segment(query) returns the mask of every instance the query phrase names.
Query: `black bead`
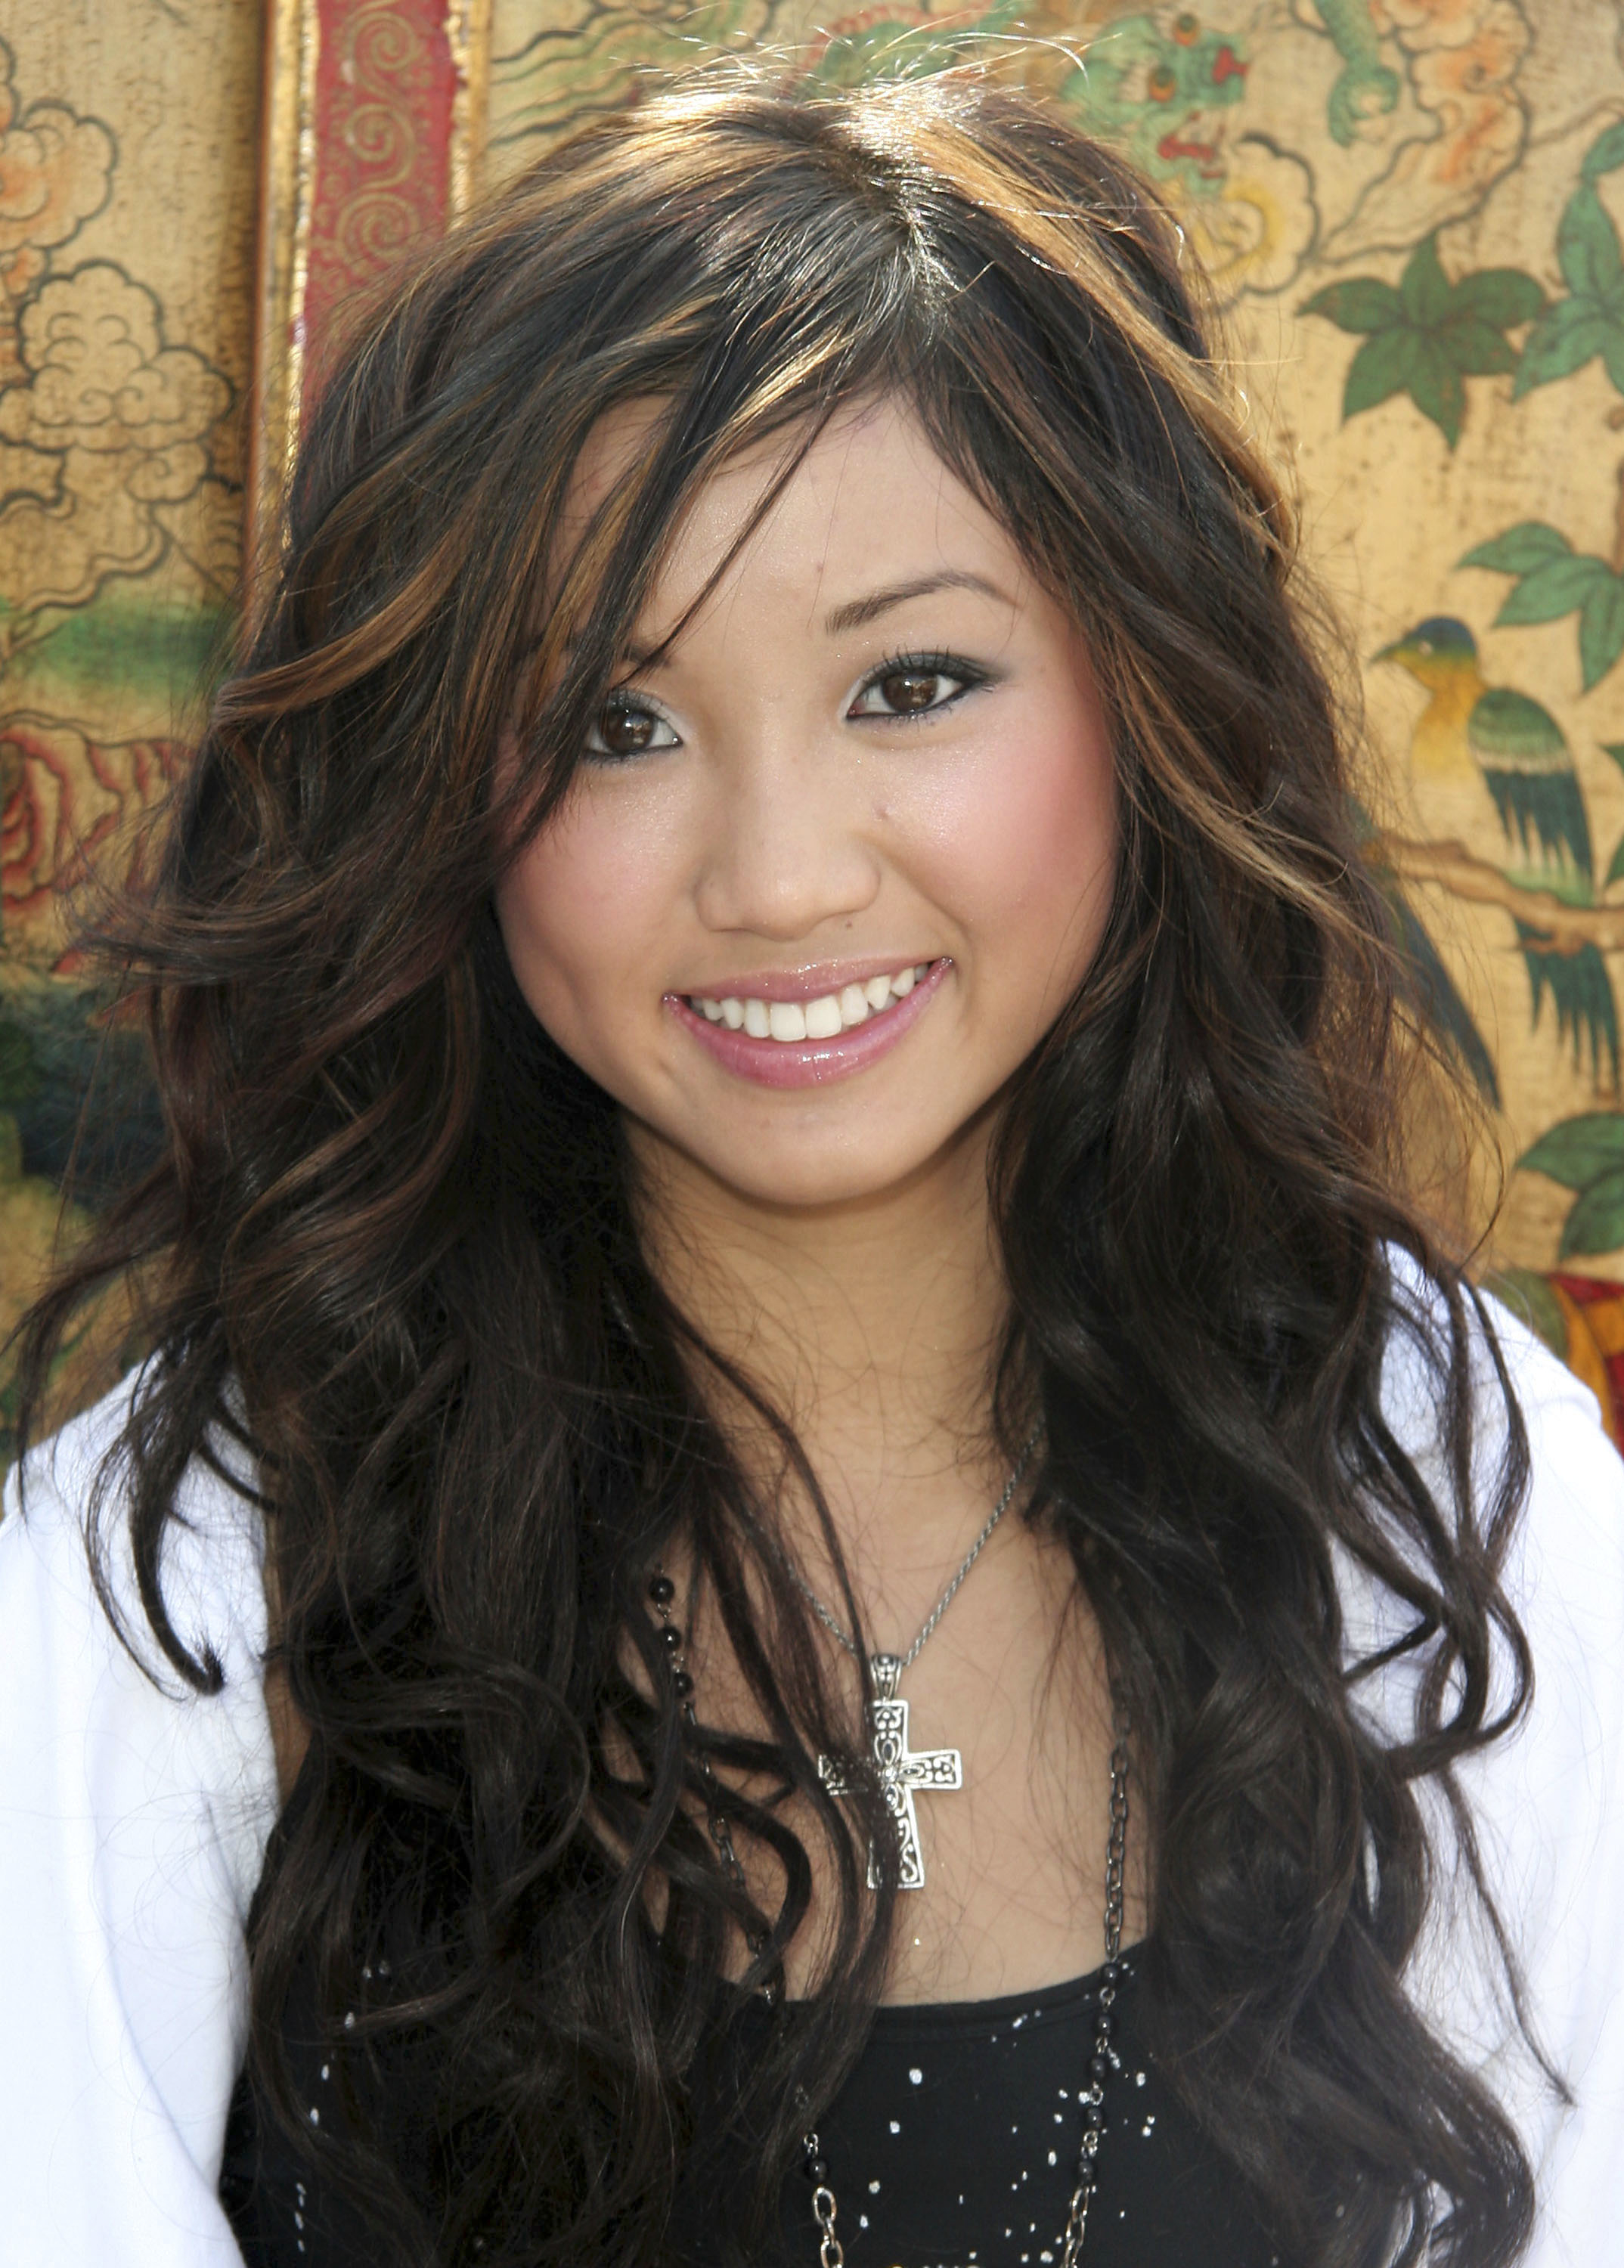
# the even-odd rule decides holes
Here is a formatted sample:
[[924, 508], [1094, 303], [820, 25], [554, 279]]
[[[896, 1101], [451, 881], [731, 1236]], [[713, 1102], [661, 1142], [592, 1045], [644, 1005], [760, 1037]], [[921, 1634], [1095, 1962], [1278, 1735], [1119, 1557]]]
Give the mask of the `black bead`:
[[1091, 2077], [1097, 2083], [1103, 2086], [1110, 2075], [1111, 2066], [1109, 2057], [1104, 2053], [1096, 2053], [1091, 2058], [1089, 2067]]
[[822, 2156], [808, 2154], [803, 2161], [803, 2173], [808, 2180], [816, 2186], [824, 2186], [827, 2183], [830, 2169], [827, 2162]]
[[661, 1608], [668, 1607], [674, 1600], [675, 1594], [675, 1583], [667, 1574], [658, 1573], [651, 1579], [648, 1587], [649, 1596], [655, 1605]]
[[675, 1653], [681, 1649], [683, 1643], [683, 1634], [680, 1627], [668, 1623], [662, 1629], [660, 1634], [661, 1642], [668, 1652]]
[[685, 1699], [693, 1692], [693, 1678], [685, 1669], [675, 1668], [672, 1674], [672, 1685], [679, 1699]]

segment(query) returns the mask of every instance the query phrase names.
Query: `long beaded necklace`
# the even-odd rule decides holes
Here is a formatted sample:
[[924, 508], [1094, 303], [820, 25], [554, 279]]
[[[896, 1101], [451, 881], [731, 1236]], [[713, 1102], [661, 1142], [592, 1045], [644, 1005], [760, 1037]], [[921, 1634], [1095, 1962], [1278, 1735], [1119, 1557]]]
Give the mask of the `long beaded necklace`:
[[[1114, 2011], [1120, 1980], [1126, 1849], [1128, 1813], [1129, 1726], [1118, 1710], [1113, 1732], [1104, 1929], [1106, 1959], [1102, 1973], [1089, 2086], [1079, 2091], [1084, 2118], [1075, 2180], [1060, 2246], [1060, 2268], [1077, 2268], [1085, 2241], [1089, 2209], [1097, 2184], [1097, 2156], [1104, 2129], [1104, 2096], [1111, 2070]], [[819, 2268], [844, 2268], [844, 2249], [837, 2230], [838, 2201], [816, 2130], [809, 2126], [802, 2139], [802, 2170], [812, 2186], [812, 2213], [817, 2231]], [[684, 1726], [690, 1735], [698, 1733], [693, 1678], [686, 1666], [684, 1633], [671, 1617], [675, 1585], [661, 1569], [649, 1580], [649, 1595], [661, 1623], [661, 1635]], [[724, 1799], [708, 1756], [696, 1737], [692, 1747], [705, 1793], [708, 1830], [729, 1880], [744, 1895], [749, 1889], [723, 1805]], [[1019, 1466], [1006, 1494], [914, 1649], [923, 1643], [1000, 1514], [1019, 1477]], [[758, 1928], [745, 1933], [751, 1956], [758, 1959], [769, 1940]], [[775, 1999], [776, 1989], [770, 1984], [763, 1988], [765, 1999]]]

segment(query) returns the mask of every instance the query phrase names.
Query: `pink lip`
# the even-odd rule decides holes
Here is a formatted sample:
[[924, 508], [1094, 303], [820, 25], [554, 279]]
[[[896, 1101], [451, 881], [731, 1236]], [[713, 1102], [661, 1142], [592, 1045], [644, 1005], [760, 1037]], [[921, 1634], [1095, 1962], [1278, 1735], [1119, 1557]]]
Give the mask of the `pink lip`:
[[[665, 995], [665, 1007], [727, 1071], [770, 1087], [795, 1087], [823, 1084], [866, 1069], [897, 1043], [918, 1021], [953, 963], [940, 958], [905, 998], [849, 1031], [828, 1039], [793, 1042], [761, 1039], [712, 1023], [675, 994]], [[778, 992], [754, 991], [751, 997], [782, 999], [820, 997], [820, 992]], [[870, 974], [888, 973], [884, 964], [872, 967]], [[863, 981], [856, 976], [845, 976], [841, 983]], [[838, 989], [825, 983], [821, 990]]]

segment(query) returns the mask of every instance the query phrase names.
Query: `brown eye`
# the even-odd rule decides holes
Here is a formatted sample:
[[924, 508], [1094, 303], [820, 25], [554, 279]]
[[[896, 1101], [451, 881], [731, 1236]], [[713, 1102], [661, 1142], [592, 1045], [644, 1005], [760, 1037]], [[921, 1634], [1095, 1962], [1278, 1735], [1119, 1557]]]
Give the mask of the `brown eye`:
[[847, 713], [852, 718], [920, 718], [935, 715], [952, 708], [963, 694], [987, 681], [986, 673], [975, 665], [941, 654], [921, 654], [899, 658], [882, 666], [858, 692]]
[[1163, 101], [1170, 100], [1177, 90], [1177, 79], [1172, 70], [1166, 66], [1158, 66], [1150, 75], [1148, 84], [1148, 92], [1152, 100]]
[[915, 713], [926, 710], [934, 704], [942, 681], [939, 673], [911, 670], [890, 673], [879, 681], [877, 688], [888, 709], [897, 713]]
[[654, 748], [678, 746], [677, 737], [663, 718], [642, 705], [622, 700], [606, 703], [587, 737], [587, 752], [594, 756], [627, 760]]
[[1177, 43], [1187, 46], [1192, 44], [1199, 36], [1200, 26], [1199, 19], [1192, 13], [1185, 12], [1180, 14], [1174, 23], [1172, 28], [1172, 36]]

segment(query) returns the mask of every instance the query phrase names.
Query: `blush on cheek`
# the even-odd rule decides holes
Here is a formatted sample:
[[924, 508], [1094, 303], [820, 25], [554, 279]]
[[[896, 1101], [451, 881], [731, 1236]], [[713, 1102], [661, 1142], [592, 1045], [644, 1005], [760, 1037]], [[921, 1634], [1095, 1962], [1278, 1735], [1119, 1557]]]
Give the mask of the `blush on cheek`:
[[1023, 932], [1032, 950], [1057, 955], [1062, 963], [1086, 963], [1104, 920], [1115, 869], [1118, 834], [1114, 772], [1104, 721], [1074, 704], [1067, 714], [1049, 707], [1022, 720], [993, 747], [984, 747], [950, 778], [938, 777], [928, 810], [917, 814], [924, 826], [920, 844], [944, 902], [955, 904], [983, 935]]

